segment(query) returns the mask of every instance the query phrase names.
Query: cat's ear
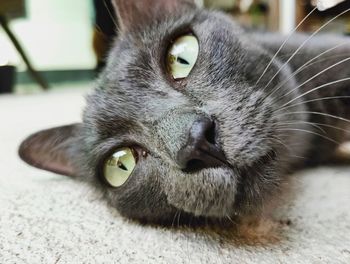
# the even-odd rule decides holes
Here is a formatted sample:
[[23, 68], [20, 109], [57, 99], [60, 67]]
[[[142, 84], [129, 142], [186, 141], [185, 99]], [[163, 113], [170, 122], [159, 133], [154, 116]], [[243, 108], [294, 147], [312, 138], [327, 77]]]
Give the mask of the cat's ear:
[[19, 148], [19, 155], [22, 160], [35, 167], [42, 169], [69, 176], [76, 176], [76, 171], [74, 167], [74, 163], [71, 159], [73, 149], [78, 140], [78, 136], [82, 127], [79, 123], [65, 126], [53, 128], [35, 133], [30, 136], [22, 142]]
[[120, 26], [122, 31], [128, 31], [136, 27], [139, 27], [146, 24], [157, 16], [162, 15], [172, 14], [176, 10], [180, 8], [191, 8], [195, 7], [194, 0], [112, 0], [114, 6], [119, 20]]

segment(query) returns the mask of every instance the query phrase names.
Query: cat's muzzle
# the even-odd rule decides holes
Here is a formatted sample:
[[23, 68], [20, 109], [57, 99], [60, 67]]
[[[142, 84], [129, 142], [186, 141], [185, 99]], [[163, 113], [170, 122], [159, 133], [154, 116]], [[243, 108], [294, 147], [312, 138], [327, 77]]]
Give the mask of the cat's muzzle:
[[188, 139], [186, 144], [178, 151], [176, 160], [181, 169], [185, 172], [194, 172], [205, 168], [218, 167], [222, 166], [226, 164], [226, 159], [224, 154], [217, 142], [217, 131], [215, 122], [208, 117], [202, 116], [193, 122], [188, 134]]

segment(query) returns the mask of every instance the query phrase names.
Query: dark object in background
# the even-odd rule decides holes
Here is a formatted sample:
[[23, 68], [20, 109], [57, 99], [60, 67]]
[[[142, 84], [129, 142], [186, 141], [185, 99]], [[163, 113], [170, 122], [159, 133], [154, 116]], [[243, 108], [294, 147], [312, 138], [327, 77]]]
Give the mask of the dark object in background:
[[5, 66], [0, 66], [0, 94], [13, 92], [14, 85], [15, 81], [15, 68], [16, 67], [7, 65]]
[[17, 18], [26, 17], [26, 11], [25, 0], [1, 0], [0, 3], [0, 13], [5, 14], [6, 14], [7, 18], [12, 18], [10, 19]]
[[[315, 10], [310, 17], [310, 22], [305, 24], [310, 26], [306, 27], [304, 22], [303, 31], [311, 31], [322, 26], [322, 24], [340, 14], [343, 13], [343, 15], [336, 21], [341, 22], [337, 27], [341, 30], [335, 31], [334, 32], [342, 33], [346, 35], [350, 35], [350, 15], [348, 11], [350, 8], [350, 0], [341, 3], [331, 8], [324, 11]], [[314, 9], [314, 5], [309, 2], [307, 5], [303, 6], [304, 11], [303, 14], [306, 15]]]
[[[334, 17], [347, 10], [350, 8], [350, 1], [345, 1], [331, 8], [324, 11], [321, 11], [317, 10], [314, 12], [318, 15], [316, 16], [325, 17]], [[306, 11], [307, 13], [311, 12], [314, 8], [314, 7], [311, 3], [311, 1], [307, 3], [306, 7]]]
[[95, 16], [95, 26], [93, 38], [93, 46], [94, 50], [97, 60], [97, 64], [96, 69], [99, 73], [104, 67], [106, 63], [105, 59], [106, 59], [108, 51], [112, 44], [113, 40], [117, 35], [118, 29], [117, 19], [114, 12], [114, 8], [110, 0], [94, 0]]

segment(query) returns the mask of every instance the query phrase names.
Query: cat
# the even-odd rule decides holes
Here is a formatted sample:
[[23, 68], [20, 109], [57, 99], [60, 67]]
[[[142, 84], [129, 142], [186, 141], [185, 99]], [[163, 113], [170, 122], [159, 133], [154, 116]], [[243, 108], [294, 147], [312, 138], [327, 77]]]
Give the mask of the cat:
[[339, 142], [342, 142], [350, 114], [350, 65], [348, 56], [350, 52], [350, 38], [331, 35], [315, 34], [311, 36], [295, 33], [289, 39], [276, 33], [258, 33], [245, 30], [225, 14], [198, 8], [191, 0], [113, 0], [120, 24], [119, 34], [109, 54], [106, 68], [97, 79], [95, 91], [88, 96], [82, 123], [53, 128], [33, 134], [20, 145], [19, 154], [22, 159], [33, 166], [89, 182], [103, 192], [107, 201], [125, 217], [152, 223], [170, 223], [177, 214], [186, 217], [217, 219], [239, 219], [246, 216], [259, 216], [268, 205], [281, 198], [287, 187], [293, 171], [307, 165], [321, 164], [332, 159]]

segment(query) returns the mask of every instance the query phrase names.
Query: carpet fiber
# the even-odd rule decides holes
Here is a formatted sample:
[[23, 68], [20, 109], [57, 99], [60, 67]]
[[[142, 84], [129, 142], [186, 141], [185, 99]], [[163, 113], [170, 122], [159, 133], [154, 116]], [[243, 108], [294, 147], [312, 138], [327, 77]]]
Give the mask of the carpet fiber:
[[300, 173], [294, 177], [298, 183], [294, 200], [279, 210], [274, 220], [266, 219], [258, 225], [252, 225], [239, 231], [214, 229], [215, 231], [203, 228], [192, 230], [184, 228], [166, 228], [141, 225], [122, 218], [116, 210], [107, 206], [98, 193], [90, 186], [78, 183], [66, 177], [35, 169], [21, 162], [17, 156], [17, 148], [21, 140], [30, 133], [53, 126], [79, 121], [84, 101], [82, 90], [56, 91], [45, 94], [25, 96], [0, 96], [0, 171], [0, 263], [167, 263], [350, 263], [350, 168], [321, 168]]

